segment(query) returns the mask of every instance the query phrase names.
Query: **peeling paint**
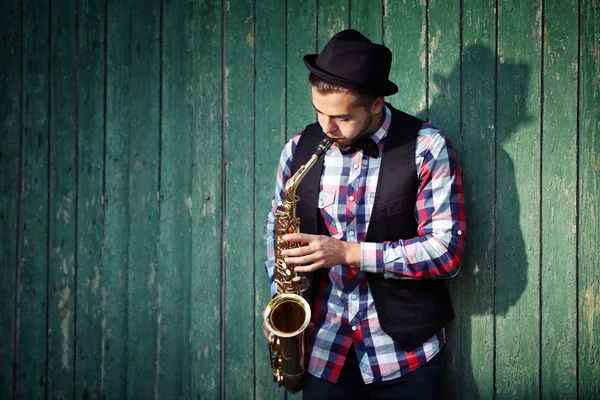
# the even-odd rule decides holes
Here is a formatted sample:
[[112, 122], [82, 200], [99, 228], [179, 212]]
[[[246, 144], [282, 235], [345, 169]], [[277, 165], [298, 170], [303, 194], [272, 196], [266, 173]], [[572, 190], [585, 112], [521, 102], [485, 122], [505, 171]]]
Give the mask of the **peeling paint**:
[[99, 273], [99, 269], [98, 265], [94, 265], [93, 269], [95, 273], [95, 276], [91, 284], [91, 290], [94, 295], [97, 293], [97, 290], [99, 286], [99, 280], [100, 278]]
[[136, 160], [133, 166], [133, 170], [136, 172], [140, 172], [144, 167], [144, 162], [140, 160]]
[[69, 309], [70, 287], [66, 284], [59, 296], [59, 300], [58, 304], [61, 317], [61, 327], [62, 349], [62, 365], [63, 371], [68, 372], [70, 368], [69, 367], [70, 354], [69, 347], [70, 342], [69, 337], [70, 328], [69, 330], [70, 311]]
[[156, 275], [156, 270], [154, 262], [150, 261], [152, 262], [149, 263], [150, 273], [148, 277], [148, 288], [151, 289], [152, 289], [155, 283]]
[[585, 290], [585, 296], [587, 308], [587, 315], [588, 329], [590, 348], [594, 348], [595, 344], [594, 337], [594, 317], [600, 314], [600, 296], [595, 289], [593, 283]]
[[100, 393], [104, 393], [105, 385], [105, 378], [106, 346], [106, 337], [107, 333], [106, 328], [107, 324], [106, 309], [106, 292], [105, 288], [102, 288], [102, 303], [101, 301], [102, 312], [101, 333], [102, 331], [101, 348], [101, 354], [100, 377]]
[[246, 19], [246, 40], [250, 48], [254, 48], [254, 25], [251, 18]]
[[118, 274], [118, 286], [121, 287], [123, 286], [124, 282], [124, 278], [121, 271], [119, 271]]
[[161, 337], [162, 329], [161, 325], [162, 321], [162, 305], [161, 286], [159, 282], [157, 285], [157, 308], [158, 312], [157, 319], [157, 337], [156, 341], [157, 349], [156, 354], [155, 369], [155, 373], [154, 390], [155, 400], [159, 400], [159, 392], [160, 370], [161, 344]]
[[56, 219], [59, 220], [61, 216], [63, 217], [65, 225], [68, 225], [70, 215], [68, 211], [64, 206], [60, 206], [56, 216]]
[[192, 216], [192, 200], [191, 196], [188, 196], [184, 201], [185, 204], [189, 211], [189, 214], [191, 218]]

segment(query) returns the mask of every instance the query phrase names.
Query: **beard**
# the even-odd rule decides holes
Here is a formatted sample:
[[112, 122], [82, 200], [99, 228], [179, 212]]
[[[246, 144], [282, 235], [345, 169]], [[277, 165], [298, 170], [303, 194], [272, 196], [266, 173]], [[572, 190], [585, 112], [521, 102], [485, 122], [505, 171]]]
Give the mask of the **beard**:
[[370, 109], [369, 111], [368, 109], [368, 114], [366, 118], [365, 122], [359, 131], [360, 132], [352, 141], [348, 146], [349, 148], [361, 138], [366, 135], [371, 133], [373, 133], [369, 131], [369, 127], [370, 127], [373, 121], [373, 114]]

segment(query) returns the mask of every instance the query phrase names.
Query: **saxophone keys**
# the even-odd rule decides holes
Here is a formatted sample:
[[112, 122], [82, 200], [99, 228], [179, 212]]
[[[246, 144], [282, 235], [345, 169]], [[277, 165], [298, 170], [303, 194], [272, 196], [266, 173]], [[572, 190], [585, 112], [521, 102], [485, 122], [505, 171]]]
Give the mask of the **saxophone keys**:
[[275, 335], [271, 334], [269, 338], [269, 343], [272, 347], [274, 351], [276, 351], [278, 350], [280, 345], [280, 341], [278, 337]]
[[284, 382], [284, 378], [280, 370], [276, 370], [273, 375], [273, 381], [277, 383], [279, 387], [283, 386]]

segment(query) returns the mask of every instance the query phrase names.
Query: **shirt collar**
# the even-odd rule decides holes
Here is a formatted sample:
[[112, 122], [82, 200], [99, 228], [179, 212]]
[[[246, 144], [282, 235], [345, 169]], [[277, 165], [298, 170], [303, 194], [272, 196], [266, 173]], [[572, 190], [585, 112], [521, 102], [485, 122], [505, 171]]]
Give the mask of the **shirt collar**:
[[384, 103], [384, 115], [381, 119], [380, 123], [371, 137], [377, 145], [386, 137], [391, 121], [391, 112], [388, 107]]

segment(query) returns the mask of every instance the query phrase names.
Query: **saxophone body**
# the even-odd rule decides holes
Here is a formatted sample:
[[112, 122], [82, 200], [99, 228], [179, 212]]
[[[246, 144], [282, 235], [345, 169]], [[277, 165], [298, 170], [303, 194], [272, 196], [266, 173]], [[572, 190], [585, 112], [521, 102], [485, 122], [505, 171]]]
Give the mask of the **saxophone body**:
[[285, 234], [299, 233], [300, 227], [300, 222], [296, 215], [296, 204], [300, 200], [296, 194], [297, 187], [309, 170], [313, 167], [317, 160], [327, 152], [334, 141], [330, 139], [323, 139], [309, 160], [286, 182], [283, 199], [278, 205], [275, 215], [275, 280], [277, 288], [277, 294], [267, 305], [264, 316], [264, 320], [271, 334], [269, 341], [270, 358], [274, 381], [291, 393], [296, 393], [302, 389], [305, 370], [304, 363], [305, 359], [304, 332], [310, 321], [311, 315], [310, 305], [300, 294], [309, 288], [309, 284], [307, 279], [298, 275], [293, 265], [284, 263], [284, 257], [280, 254], [283, 250], [301, 247], [300, 243], [285, 242], [282, 238]]

